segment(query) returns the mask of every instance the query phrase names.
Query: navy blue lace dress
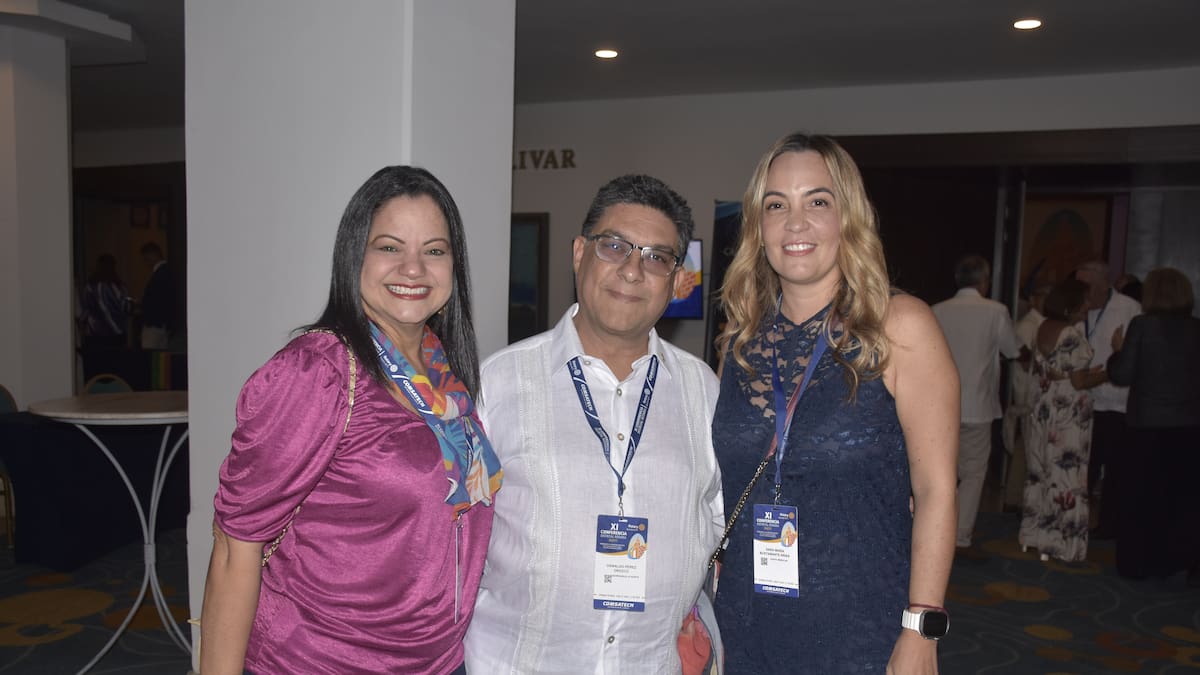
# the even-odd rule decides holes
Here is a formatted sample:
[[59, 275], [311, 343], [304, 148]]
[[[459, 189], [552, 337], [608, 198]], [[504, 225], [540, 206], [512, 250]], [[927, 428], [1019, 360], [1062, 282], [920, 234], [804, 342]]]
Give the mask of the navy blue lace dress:
[[[791, 428], [783, 466], [783, 502], [799, 507], [800, 599], [767, 596], [754, 593], [752, 547], [753, 504], [773, 502], [775, 462], [770, 462], [739, 518], [724, 559], [715, 608], [726, 651], [726, 673], [883, 673], [900, 632], [901, 614], [908, 601], [912, 518], [909, 509], [910, 482], [906, 449], [893, 398], [879, 378], [860, 384], [855, 402], [848, 402], [848, 384], [830, 349], [824, 354], [797, 408]], [[745, 353], [757, 374], [751, 377], [727, 354], [713, 428], [714, 444], [723, 474], [726, 514], [731, 512], [769, 446], [775, 427], [770, 361], [773, 341], [778, 340], [778, 365], [788, 399], [802, 379], [827, 308], [800, 326], [779, 315], [777, 326], [768, 321]]]

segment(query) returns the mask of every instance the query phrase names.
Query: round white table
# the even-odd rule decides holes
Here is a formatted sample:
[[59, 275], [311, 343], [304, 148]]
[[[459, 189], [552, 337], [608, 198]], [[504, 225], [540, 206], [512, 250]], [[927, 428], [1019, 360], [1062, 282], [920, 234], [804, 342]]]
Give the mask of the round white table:
[[[167, 447], [173, 425], [188, 423], [187, 393], [175, 391], [96, 394], [44, 401], [29, 405], [28, 412], [47, 418], [74, 425], [94, 443], [113, 465], [128, 490], [139, 518], [143, 534], [145, 571], [140, 591], [129, 613], [105, 646], [79, 673], [86, 673], [107, 653], [126, 629], [141, 605], [149, 586], [158, 613], [172, 640], [187, 653], [191, 653], [190, 641], [172, 618], [155, 569], [156, 562], [155, 535], [157, 514], [164, 483], [170, 467], [178, 451], [190, 435], [186, 426], [168, 454]], [[94, 426], [143, 426], [166, 425], [154, 471], [149, 504], [149, 518], [143, 509], [137, 493], [124, 469], [106, 446], [88, 427]]]

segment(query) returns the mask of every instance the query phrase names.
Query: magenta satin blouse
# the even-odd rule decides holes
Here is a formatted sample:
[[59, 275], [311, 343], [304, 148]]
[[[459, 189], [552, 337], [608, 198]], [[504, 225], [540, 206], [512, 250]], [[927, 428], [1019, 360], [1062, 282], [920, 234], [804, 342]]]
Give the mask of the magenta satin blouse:
[[[222, 465], [215, 507], [217, 524], [229, 535], [239, 540], [270, 542], [279, 534], [298, 504], [304, 504], [263, 573], [259, 604], [247, 652], [246, 669], [256, 673], [450, 673], [463, 662], [462, 641], [473, 609], [491, 529], [493, 509], [477, 504], [464, 515], [457, 536], [451, 508], [444, 501], [448, 486], [438, 442], [424, 421], [398, 403], [359, 366], [355, 400], [348, 430], [341, 432], [347, 416], [348, 359], [346, 347], [332, 334], [310, 333], [296, 338], [251, 376], [240, 394], [231, 452]], [[461, 590], [456, 617], [456, 568]]]

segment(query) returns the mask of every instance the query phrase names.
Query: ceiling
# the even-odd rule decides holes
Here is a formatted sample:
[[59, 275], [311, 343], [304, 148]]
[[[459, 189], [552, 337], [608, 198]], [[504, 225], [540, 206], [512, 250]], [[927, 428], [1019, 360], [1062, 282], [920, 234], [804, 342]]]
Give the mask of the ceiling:
[[[1200, 0], [907, 0], [843, 0], [836, 2], [796, 0], [517, 0], [515, 99], [520, 103], [874, 84], [987, 79], [1200, 66]], [[131, 25], [142, 43], [144, 56], [119, 65], [75, 65], [72, 72], [72, 120], [78, 130], [174, 126], [183, 124], [183, 0], [68, 0]], [[1042, 29], [1024, 34], [1011, 29], [1013, 19], [1034, 14], [1046, 23]], [[602, 62], [591, 55], [600, 46], [620, 50], [620, 58]]]

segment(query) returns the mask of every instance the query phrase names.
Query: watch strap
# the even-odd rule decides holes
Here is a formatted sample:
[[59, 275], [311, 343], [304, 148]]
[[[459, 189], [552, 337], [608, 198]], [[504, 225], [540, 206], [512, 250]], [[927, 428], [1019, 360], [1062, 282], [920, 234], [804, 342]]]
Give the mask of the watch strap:
[[921, 617], [923, 612], [912, 612], [905, 608], [902, 613], [902, 627], [916, 632], [921, 633]]

